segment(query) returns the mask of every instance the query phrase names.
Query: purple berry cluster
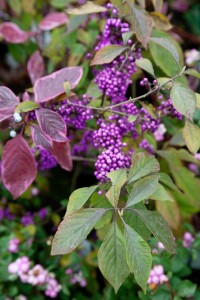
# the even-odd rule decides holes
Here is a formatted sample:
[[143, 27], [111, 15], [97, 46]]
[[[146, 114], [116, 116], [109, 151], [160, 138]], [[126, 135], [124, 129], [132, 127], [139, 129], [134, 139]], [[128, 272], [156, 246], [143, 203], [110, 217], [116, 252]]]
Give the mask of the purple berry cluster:
[[169, 116], [177, 118], [178, 120], [182, 120], [182, 114], [177, 111], [173, 106], [171, 100], [172, 99], [167, 99], [166, 101], [162, 101], [160, 105], [159, 105], [157, 109], [165, 116], [165, 115], [169, 115]]
[[80, 142], [75, 143], [72, 148], [72, 151], [71, 151], [73, 155], [77, 155], [77, 156], [81, 154], [81, 155], [86, 156], [89, 154], [90, 150], [90, 145], [92, 145], [93, 137], [93, 132], [89, 130], [86, 130], [83, 135], [79, 141]]
[[58, 112], [63, 118], [67, 125], [76, 129], [82, 130], [85, 128], [86, 124], [87, 121], [93, 118], [93, 115], [91, 110], [92, 109], [83, 107], [83, 106], [87, 106], [90, 100], [90, 98], [85, 94], [84, 94], [81, 99], [77, 99], [71, 100], [72, 104], [67, 103], [67, 100], [64, 100], [60, 103], [54, 104], [52, 107], [53, 110]]
[[116, 126], [115, 123], [111, 123], [107, 124], [105, 122], [101, 122], [101, 124], [98, 130], [95, 130], [93, 133], [93, 144], [95, 148], [108, 148], [112, 146], [119, 147], [122, 145], [121, 138], [122, 140], [119, 127]]
[[[141, 54], [139, 50], [136, 52], [131, 52], [126, 60], [125, 55], [121, 55], [112, 62], [112, 63], [104, 65], [103, 69], [99, 71], [95, 70], [95, 82], [98, 86], [102, 93], [111, 98], [112, 103], [118, 103], [126, 99], [126, 94], [128, 87], [131, 83], [131, 77], [136, 71], [135, 58], [138, 58]], [[120, 67], [123, 65], [123, 68]]]
[[160, 119], [155, 119], [148, 113], [146, 109], [142, 107], [140, 110], [141, 119], [141, 123], [140, 124], [142, 132], [147, 131], [149, 131], [153, 133], [158, 129], [160, 123]]
[[39, 147], [39, 155], [38, 166], [39, 170], [43, 171], [48, 169], [55, 168], [53, 167], [57, 166], [57, 162], [53, 155], [47, 150], [43, 149], [44, 148]]
[[105, 150], [99, 155], [95, 164], [95, 168], [96, 170], [94, 174], [95, 174], [96, 178], [102, 182], [106, 181], [106, 174], [109, 172], [123, 168], [129, 168], [131, 164], [131, 153], [126, 154], [122, 149], [123, 148], [116, 148], [112, 146]]
[[145, 150], [151, 154], [155, 153], [154, 152], [154, 147], [151, 145], [149, 143], [146, 139], [143, 139], [139, 144], [139, 146], [140, 148]]

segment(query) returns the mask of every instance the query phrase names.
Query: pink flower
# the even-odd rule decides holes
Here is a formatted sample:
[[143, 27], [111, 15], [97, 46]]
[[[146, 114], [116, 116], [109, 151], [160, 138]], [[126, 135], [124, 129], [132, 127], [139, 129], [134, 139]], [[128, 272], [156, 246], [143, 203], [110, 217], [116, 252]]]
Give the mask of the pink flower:
[[165, 249], [164, 245], [160, 242], [159, 241], [157, 245], [159, 249]]
[[28, 274], [28, 278], [27, 282], [32, 285], [41, 285], [45, 283], [47, 279], [47, 274], [48, 276], [47, 271], [40, 265], [39, 264], [35, 265], [31, 270], [29, 270]]
[[46, 285], [45, 295], [51, 298], [56, 298], [58, 294], [62, 287], [59, 285], [57, 281], [54, 277], [54, 275], [50, 274], [49, 275], [47, 279], [47, 287]]
[[156, 141], [162, 141], [164, 139], [164, 135], [166, 131], [166, 128], [164, 124], [160, 124], [158, 128], [154, 133], [154, 138], [155, 136]]
[[150, 285], [152, 284], [157, 285], [162, 284], [168, 281], [168, 277], [164, 274], [164, 269], [162, 265], [155, 265], [152, 269], [150, 273], [150, 275], [148, 279], [148, 284]]
[[190, 232], [185, 232], [183, 238], [183, 245], [185, 248], [189, 248], [195, 239]]
[[19, 246], [20, 240], [16, 238], [14, 238], [10, 240], [8, 246], [8, 251], [11, 253], [16, 253], [18, 252], [18, 248]]

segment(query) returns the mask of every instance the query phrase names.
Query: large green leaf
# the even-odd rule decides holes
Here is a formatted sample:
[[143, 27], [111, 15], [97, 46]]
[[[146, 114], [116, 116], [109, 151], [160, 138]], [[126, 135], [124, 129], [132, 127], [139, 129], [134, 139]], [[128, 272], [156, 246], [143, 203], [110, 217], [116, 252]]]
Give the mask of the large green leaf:
[[158, 184], [159, 176], [156, 175], [152, 175], [144, 178], [135, 183], [131, 192], [129, 195], [127, 202], [126, 207], [130, 207], [131, 206], [146, 199], [149, 199], [152, 194], [154, 193], [157, 188]]
[[157, 240], [161, 242], [164, 246], [167, 251], [171, 253], [174, 253], [176, 248], [173, 236], [168, 224], [164, 218], [158, 213], [154, 211], [145, 210], [141, 210], [131, 209], [131, 211], [139, 216], [153, 234]]
[[139, 58], [141, 59], [136, 59], [135, 64], [136, 62], [136, 65], [153, 76], [154, 78], [155, 76], [153, 66], [150, 60], [149, 60], [145, 58]]
[[[175, 150], [176, 149], [171, 148], [167, 150], [157, 151], [158, 154], [164, 158], [168, 162], [172, 176], [177, 186], [184, 194], [184, 196], [177, 197], [182, 200], [181, 201], [185, 202], [186, 198], [189, 205], [193, 206], [195, 210], [199, 208], [200, 206], [199, 200], [200, 180], [197, 178], [195, 178], [195, 174], [193, 173], [185, 167], [184, 168], [182, 161], [180, 160], [184, 160], [184, 152]], [[187, 162], [187, 155], [185, 155], [185, 159]], [[185, 153], [187, 153], [186, 150]]]
[[186, 69], [188, 70], [184, 71], [184, 74], [192, 76], [197, 78], [200, 79], [200, 74], [197, 70], [193, 69]]
[[125, 279], [126, 279], [130, 272], [126, 259], [125, 243], [124, 236], [120, 230], [116, 222], [114, 222], [111, 226], [109, 231], [98, 252], [98, 261], [99, 267], [103, 275], [114, 288], [116, 293], [122, 284]]
[[194, 154], [195, 152], [196, 154], [200, 147], [200, 129], [199, 127], [188, 120], [186, 120], [185, 125], [183, 129], [183, 135], [186, 145], [189, 150], [190, 151]]
[[134, 181], [151, 173], [153, 173], [159, 171], [160, 167], [158, 161], [152, 156], [142, 152], [140, 152], [134, 154], [132, 160], [132, 167], [129, 172], [128, 177], [128, 182], [130, 183]]
[[179, 190], [172, 180], [169, 175], [165, 173], [160, 172], [156, 175], [159, 175], [160, 179], [159, 177], [159, 181], [163, 183], [165, 185], [171, 189], [175, 191], [180, 192]]
[[121, 169], [114, 171], [107, 174], [106, 176], [111, 179], [112, 185], [111, 187], [106, 194], [106, 196], [111, 204], [112, 204], [112, 206], [116, 207], [119, 199], [121, 189], [127, 180], [127, 173], [126, 169]]
[[136, 35], [137, 39], [141, 42], [144, 47], [146, 48], [149, 38], [151, 34], [153, 25], [153, 21], [149, 14], [143, 9], [139, 6], [132, 3], [129, 3], [129, 5], [132, 11], [131, 18], [129, 18], [130, 23], [131, 21], [133, 31], [137, 34]]
[[70, 196], [67, 208], [67, 214], [70, 214], [78, 210], [83, 207], [83, 206], [87, 201], [93, 193], [98, 187], [97, 184], [96, 186], [86, 187], [75, 190]]
[[167, 191], [163, 185], [159, 183], [157, 186], [156, 190], [155, 191], [150, 197], [150, 199], [160, 201], [172, 201], [172, 202], [174, 201], [172, 197], [168, 191]]
[[[157, 42], [156, 44], [155, 42], [156, 40], [153, 41], [149, 43], [149, 48], [153, 59], [155, 63], [167, 76], [171, 77], [179, 73], [180, 72], [180, 68], [183, 68], [184, 63], [182, 50], [179, 44], [168, 34], [167, 33], [160, 30], [154, 30], [152, 36], [154, 38], [162, 38], [169, 40], [169, 43], [171, 43], [171, 50], [172, 48], [175, 54], [175, 58], [166, 47], [164, 47]], [[176, 60], [179, 56], [179, 65]], [[178, 52], [178, 56], [177, 55]]]
[[194, 112], [195, 112], [196, 104], [196, 99], [195, 94], [192, 90], [178, 85], [179, 84], [174, 84], [174, 85], [171, 91], [170, 96], [172, 103], [175, 109], [179, 112], [185, 116], [189, 119], [192, 120]]
[[156, 208], [159, 213], [165, 218], [168, 223], [170, 227], [176, 230], [179, 228], [181, 219], [180, 218], [180, 213], [179, 208], [176, 202], [162, 201], [157, 201], [156, 204]]
[[84, 241], [87, 236], [99, 219], [103, 216], [107, 209], [97, 209], [89, 208], [87, 209], [80, 210], [69, 215], [65, 215], [64, 219], [59, 226], [57, 231], [53, 239], [52, 244], [51, 255], [59, 255], [69, 253], [73, 251], [80, 243]]
[[[123, 218], [126, 224], [127, 224], [132, 228], [146, 241], [150, 238], [151, 234], [151, 233], [144, 223], [137, 215], [132, 213], [133, 212], [125, 209], [123, 213]], [[131, 207], [131, 208], [140, 209], [147, 209], [145, 205], [141, 202], [137, 204]]]
[[152, 43], [157, 45], [163, 48], [169, 52], [179, 67], [180, 65], [180, 63], [179, 54], [175, 46], [171, 41], [171, 40], [167, 38], [162, 38], [154, 37], [150, 39], [150, 46]]
[[146, 241], [135, 231], [128, 225], [124, 223], [125, 231], [125, 240], [126, 250], [127, 262], [131, 271], [134, 275], [137, 282], [142, 288], [145, 293], [146, 291], [146, 287], [147, 281], [149, 277], [152, 263], [152, 259], [151, 250], [148, 245]]

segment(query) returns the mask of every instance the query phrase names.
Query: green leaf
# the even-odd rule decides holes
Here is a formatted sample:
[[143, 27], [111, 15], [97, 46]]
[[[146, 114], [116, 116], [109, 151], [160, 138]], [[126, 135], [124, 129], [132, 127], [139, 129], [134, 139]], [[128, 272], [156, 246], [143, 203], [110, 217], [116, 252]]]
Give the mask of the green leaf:
[[151, 12], [150, 14], [153, 19], [154, 25], [155, 28], [166, 31], [170, 30], [172, 28], [172, 24], [170, 23], [168, 18], [163, 14], [161, 12], [155, 11], [157, 12]]
[[130, 31], [122, 33], [122, 38], [125, 45], [126, 45], [129, 39], [133, 36], [134, 32], [133, 31]]
[[129, 48], [125, 46], [115, 45], [110, 45], [102, 48], [98, 51], [96, 53], [93, 59], [90, 64], [91, 65], [99, 65], [106, 64], [111, 62], [118, 56], [123, 52]]
[[106, 176], [111, 179], [112, 185], [111, 187], [106, 194], [106, 196], [111, 204], [112, 204], [112, 206], [116, 207], [119, 199], [121, 189], [127, 180], [127, 173], [126, 169], [121, 169], [114, 171], [107, 174]]
[[173, 236], [171, 231], [165, 219], [158, 213], [154, 211], [145, 210], [141, 210], [131, 209], [131, 211], [138, 215], [155, 237], [156, 239], [162, 243], [167, 251], [171, 253], [175, 253], [175, 248], [176, 248]]
[[194, 294], [197, 288], [197, 285], [188, 280], [184, 280], [179, 284], [177, 292], [178, 296], [182, 297], [191, 298]]
[[87, 89], [87, 92], [85, 92], [93, 98], [91, 99], [98, 99], [102, 97], [102, 93], [98, 87], [98, 85], [92, 81], [91, 81]]
[[128, 120], [128, 122], [132, 123], [133, 122], [139, 117], [135, 115], [129, 115]]
[[[137, 215], [132, 213], [132, 212], [128, 210], [124, 210], [123, 213], [123, 218], [126, 224], [127, 224], [132, 228], [146, 241], [150, 238], [151, 234], [151, 233], [144, 223]], [[140, 209], [144, 209], [147, 210], [146, 206], [142, 203], [139, 203], [135, 205], [130, 208]]]
[[133, 185], [133, 188], [128, 198], [127, 202], [126, 207], [129, 207], [142, 201], [146, 199], [149, 199], [152, 194], [154, 193], [157, 188], [158, 184], [159, 176], [155, 175], [153, 175], [144, 178], [140, 180]]
[[150, 249], [148, 245], [137, 232], [132, 229], [129, 225], [125, 224], [124, 223], [125, 231], [125, 238], [126, 252], [127, 262], [129, 266], [130, 270], [134, 275], [137, 282], [141, 287], [143, 289], [144, 293], [146, 293], [146, 289], [147, 281], [149, 277], [151, 269], [152, 261], [151, 249]]
[[16, 106], [15, 111], [15, 112], [20, 113], [24, 112], [28, 112], [36, 109], [40, 107], [39, 104], [36, 103], [32, 101], [25, 101], [20, 103]]
[[160, 177], [159, 180], [161, 182], [168, 187], [175, 191], [180, 192], [176, 185], [173, 182], [169, 175], [165, 173], [160, 172], [156, 175], [160, 175], [158, 176]]
[[[198, 209], [199, 211], [200, 204], [198, 200], [199, 198], [199, 193], [200, 179], [196, 178], [194, 173], [193, 173], [185, 167], [183, 166], [182, 159], [184, 160], [184, 155], [187, 162], [187, 156], [185, 155], [180, 151], [178, 151], [172, 148], [172, 149], [167, 150], [157, 151], [158, 154], [164, 158], [168, 162], [172, 176], [177, 186], [184, 194], [184, 195], [176, 193], [175, 197], [179, 205], [183, 206], [181, 212], [188, 215], [188, 211], [193, 212]], [[179, 203], [180, 200], [180, 205]]]
[[122, 284], [125, 279], [126, 279], [130, 272], [129, 268], [126, 261], [126, 257], [125, 244], [124, 236], [120, 230], [116, 222], [114, 222], [111, 226], [109, 231], [104, 240], [98, 252], [98, 261], [99, 267], [103, 275], [114, 288], [116, 293]]
[[199, 150], [200, 146], [200, 129], [199, 127], [188, 120], [186, 120], [185, 125], [183, 129], [183, 137], [185, 141], [186, 145], [190, 152], [192, 152], [194, 155]]
[[156, 204], [156, 209], [165, 219], [168, 223], [170, 227], [176, 230], [179, 228], [181, 220], [180, 217], [180, 213], [179, 208], [176, 202], [162, 201], [157, 201]]
[[158, 162], [154, 157], [143, 152], [138, 152], [140, 153], [134, 153], [132, 159], [132, 163], [133, 167], [130, 170], [128, 176], [128, 183], [130, 183], [134, 181], [151, 173], [153, 173], [159, 171], [160, 167]]
[[106, 213], [106, 209], [97, 209], [89, 208], [87, 209], [80, 210], [69, 215], [65, 215], [64, 219], [59, 226], [57, 231], [53, 239], [52, 244], [51, 255], [59, 255], [69, 253], [73, 251], [80, 243], [82, 243], [100, 218]]
[[167, 82], [171, 79], [167, 77], [159, 77], [158, 79], [157, 77], [157, 81], [160, 86], [162, 86], [161, 89], [162, 90], [167, 90], [172, 88], [173, 84], [173, 82]]
[[184, 71], [184, 74], [189, 75], [190, 75], [199, 79], [200, 79], [200, 74], [197, 70], [193, 69], [186, 69], [188, 70]]
[[150, 197], [150, 199], [160, 201], [172, 201], [172, 202], [174, 201], [172, 197], [163, 186], [164, 185], [162, 185], [159, 183], [155, 191]]
[[129, 5], [132, 11], [131, 18], [129, 18], [130, 23], [131, 21], [133, 31], [136, 33], [136, 38], [137, 36], [138, 41], [140, 41], [145, 48], [146, 48], [152, 31], [153, 23], [152, 19], [148, 13], [143, 9], [139, 6], [132, 3], [129, 3]]
[[200, 94], [196, 93], [195, 92], [196, 101], [196, 105], [199, 110], [200, 108]]
[[94, 186], [81, 188], [76, 190], [70, 195], [68, 204], [67, 209], [67, 214], [70, 214], [78, 210], [83, 207], [83, 206], [94, 192], [98, 187], [98, 185]]
[[179, 112], [184, 115], [189, 119], [192, 120], [196, 105], [196, 100], [195, 93], [190, 89], [185, 88], [176, 84], [175, 83], [171, 91], [170, 96], [172, 103], [175, 109]]
[[86, 3], [82, 5], [77, 8], [68, 9], [67, 12], [69, 14], [77, 15], [81, 15], [97, 13], [104, 12], [108, 10], [104, 7], [96, 4], [92, 1], [87, 1]]
[[[160, 30], [154, 30], [152, 36], [153, 34], [153, 38], [157, 38], [166, 39], [168, 42], [174, 46], [171, 46], [172, 52], [175, 46], [176, 51], [175, 49], [174, 51], [176, 59], [174, 57], [166, 48], [162, 46], [158, 43], [152, 42], [149, 43], [149, 46], [150, 52], [155, 63], [167, 76], [172, 77], [180, 72], [180, 68], [184, 67], [183, 66], [183, 55], [182, 50], [179, 44], [168, 34], [167, 33]], [[180, 67], [176, 60], [179, 56], [180, 63]], [[154, 41], [158, 42], [158, 39]], [[178, 52], [178, 57], [177, 55]]]
[[159, 37], [161, 38], [157, 37], [154, 37], [150, 38], [150, 48], [152, 43], [155, 44], [156, 44], [161, 47], [168, 51], [174, 59], [178, 66], [180, 66], [180, 61], [179, 54], [175, 46], [170, 39]]
[[145, 58], [140, 58], [142, 59], [136, 59], [135, 64], [136, 62], [136, 65], [150, 74], [154, 77], [155, 77], [153, 66], [150, 60], [149, 60]]

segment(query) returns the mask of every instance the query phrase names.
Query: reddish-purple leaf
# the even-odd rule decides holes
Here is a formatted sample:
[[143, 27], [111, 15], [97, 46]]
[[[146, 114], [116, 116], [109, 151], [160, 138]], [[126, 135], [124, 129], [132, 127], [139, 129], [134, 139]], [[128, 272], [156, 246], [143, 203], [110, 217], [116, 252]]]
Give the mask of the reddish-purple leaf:
[[38, 125], [32, 125], [31, 127], [31, 131], [33, 142], [37, 145], [38, 145], [47, 150], [50, 151], [52, 150], [52, 142], [42, 131]]
[[10, 111], [14, 110], [15, 106], [19, 103], [18, 97], [8, 88], [3, 86], [0, 86], [0, 109], [1, 113], [9, 110]]
[[68, 140], [66, 142], [62, 143], [60, 143], [53, 141], [53, 148], [52, 153], [58, 162], [60, 166], [64, 169], [68, 171], [71, 171], [73, 166], [72, 163], [71, 153], [70, 148], [70, 144]]
[[68, 19], [65, 13], [59, 12], [53, 12], [44, 17], [44, 19], [40, 22], [39, 27], [42, 30], [51, 30], [57, 27], [65, 24], [68, 23]]
[[0, 111], [0, 122], [1, 122], [9, 118], [13, 115], [14, 110], [12, 111], [6, 110], [4, 111]]
[[70, 85], [71, 89], [73, 89], [79, 82], [82, 76], [83, 71], [81, 67], [66, 67], [47, 76], [41, 78], [37, 80], [34, 86], [35, 100], [38, 103], [45, 102], [58, 96], [65, 92], [64, 87], [64, 82], [68, 81]]
[[29, 33], [22, 30], [15, 24], [11, 22], [5, 22], [0, 25], [0, 35], [2, 35], [5, 41], [11, 43], [17, 44], [19, 43], [23, 43], [27, 41], [29, 39], [30, 35]]
[[44, 61], [42, 56], [41, 55], [39, 51], [35, 51], [31, 56], [28, 61], [27, 66], [27, 70], [32, 83], [33, 84], [35, 83], [37, 79], [41, 78], [44, 74], [44, 69], [45, 69], [44, 65]]
[[19, 135], [12, 139], [7, 142], [3, 149], [2, 162], [2, 177], [3, 183], [7, 189], [8, 189], [15, 199], [21, 195], [29, 186], [34, 180], [37, 173], [37, 169], [36, 162], [30, 148], [23, 137]]
[[58, 113], [48, 109], [41, 108], [41, 109], [36, 110], [36, 114], [37, 120], [41, 129], [44, 134], [48, 136], [51, 140], [59, 142], [64, 142], [67, 140], [66, 135], [67, 130], [66, 125], [64, 120]]

